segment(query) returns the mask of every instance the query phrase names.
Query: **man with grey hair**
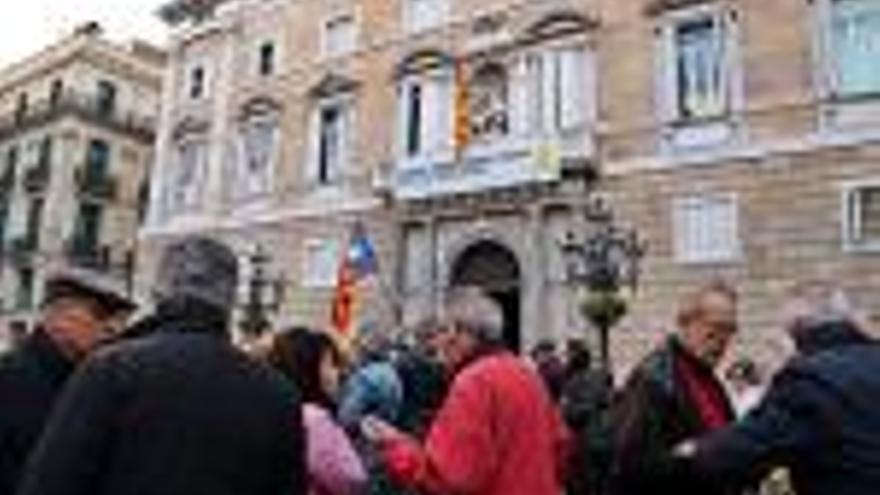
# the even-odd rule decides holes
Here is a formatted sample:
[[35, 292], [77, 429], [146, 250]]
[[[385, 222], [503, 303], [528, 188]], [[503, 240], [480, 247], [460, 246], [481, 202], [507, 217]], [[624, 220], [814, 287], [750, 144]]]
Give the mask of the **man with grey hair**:
[[735, 489], [757, 483], [774, 467], [783, 466], [789, 468], [795, 491], [800, 495], [873, 495], [880, 484], [880, 415], [875, 401], [880, 394], [880, 346], [864, 332], [843, 290], [831, 283], [814, 281], [797, 285], [787, 294], [783, 312], [786, 332], [795, 340], [797, 354], [775, 378], [761, 404], [740, 423], [678, 448], [678, 456], [684, 460], [682, 472]]
[[487, 495], [559, 495], [563, 485], [560, 478], [569, 436], [561, 418], [538, 375], [501, 344], [503, 317], [498, 305], [478, 288], [453, 288], [446, 301], [439, 327], [432, 337], [432, 343], [448, 371], [454, 375], [448, 395], [430, 428], [425, 445], [375, 419], [364, 421], [363, 433], [377, 443], [391, 476], [404, 485], [430, 495], [450, 495], [468, 493]]
[[86, 361], [65, 390], [24, 475], [19, 495], [127, 494], [162, 495], [192, 494], [234, 495], [306, 494], [302, 424], [297, 394], [280, 375], [237, 350], [230, 341], [228, 327], [238, 282], [237, 258], [227, 246], [210, 238], [192, 237], [175, 242], [165, 249], [160, 259], [156, 283], [156, 312], [149, 327], [105, 348]]

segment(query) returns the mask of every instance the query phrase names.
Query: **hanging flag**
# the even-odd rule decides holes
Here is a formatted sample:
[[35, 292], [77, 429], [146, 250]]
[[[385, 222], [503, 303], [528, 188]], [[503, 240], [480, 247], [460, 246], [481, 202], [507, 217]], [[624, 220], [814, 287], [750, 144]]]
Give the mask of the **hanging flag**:
[[458, 60], [455, 64], [454, 113], [454, 140], [456, 156], [460, 157], [463, 152], [470, 142], [471, 138], [470, 107], [470, 98], [465, 64], [463, 60]]
[[337, 274], [337, 282], [332, 305], [331, 320], [332, 326], [341, 337], [352, 337], [355, 318], [360, 297], [358, 285], [361, 281], [370, 276], [378, 273], [378, 261], [375, 250], [367, 235], [366, 230], [360, 222], [355, 222], [349, 241], [341, 259]]

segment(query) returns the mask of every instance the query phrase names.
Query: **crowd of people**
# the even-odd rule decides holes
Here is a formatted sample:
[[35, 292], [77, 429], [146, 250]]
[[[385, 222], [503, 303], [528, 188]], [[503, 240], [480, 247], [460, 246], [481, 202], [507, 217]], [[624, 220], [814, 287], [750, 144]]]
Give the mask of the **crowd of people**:
[[227, 246], [213, 239], [194, 237], [175, 242], [162, 253], [155, 279], [153, 310], [129, 324], [137, 307], [109, 279], [76, 269], [57, 270], [49, 279], [36, 330], [0, 360], [0, 494], [35, 495], [199, 495], [358, 495], [599, 495], [796, 493], [800, 495], [869, 495], [880, 488], [880, 415], [872, 402], [880, 393], [880, 349], [842, 291], [829, 282], [796, 283], [781, 302], [782, 326], [794, 342], [796, 353], [772, 378], [750, 358], [727, 359], [731, 340], [739, 333], [737, 291], [721, 281], [706, 283], [681, 300], [674, 332], [635, 368], [621, 388], [591, 362], [588, 346], [573, 339], [561, 350], [551, 341], [541, 341], [524, 357], [503, 346], [503, 313], [493, 300], [476, 287], [451, 288], [441, 311], [393, 340], [379, 330], [368, 333], [353, 354], [332, 333], [305, 327], [280, 329], [255, 346], [236, 346], [228, 331], [239, 281], [237, 258]]

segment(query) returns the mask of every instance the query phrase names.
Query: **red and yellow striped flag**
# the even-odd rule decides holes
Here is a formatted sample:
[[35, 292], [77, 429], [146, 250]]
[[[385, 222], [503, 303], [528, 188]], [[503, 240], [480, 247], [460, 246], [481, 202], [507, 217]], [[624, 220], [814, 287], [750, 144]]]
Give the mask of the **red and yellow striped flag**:
[[456, 155], [460, 156], [471, 140], [470, 112], [470, 98], [465, 64], [463, 60], [457, 60], [455, 66], [454, 110], [454, 140]]

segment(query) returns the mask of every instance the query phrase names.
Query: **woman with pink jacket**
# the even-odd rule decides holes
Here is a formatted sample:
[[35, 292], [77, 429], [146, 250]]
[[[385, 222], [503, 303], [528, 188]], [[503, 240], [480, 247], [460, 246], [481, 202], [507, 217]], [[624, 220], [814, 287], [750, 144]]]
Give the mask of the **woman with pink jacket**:
[[307, 437], [307, 459], [310, 488], [310, 495], [356, 495], [362, 493], [368, 484], [364, 467], [344, 430], [336, 423], [331, 414], [334, 398], [338, 392], [342, 358], [332, 339], [325, 334], [302, 328], [293, 328], [277, 335], [273, 341], [268, 353], [268, 361], [296, 385], [301, 395], [303, 405], [303, 419]]

